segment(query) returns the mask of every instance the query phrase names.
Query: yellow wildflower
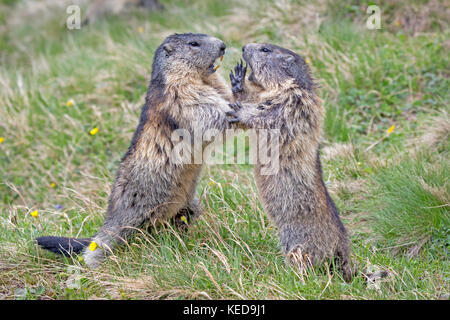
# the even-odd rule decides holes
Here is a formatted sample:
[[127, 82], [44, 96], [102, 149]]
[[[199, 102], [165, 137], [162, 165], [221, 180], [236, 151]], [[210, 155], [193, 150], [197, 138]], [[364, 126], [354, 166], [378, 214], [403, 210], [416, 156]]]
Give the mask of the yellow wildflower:
[[67, 107], [70, 107], [74, 105], [74, 101], [75, 100], [71, 99], [67, 101], [66, 104]]
[[388, 129], [387, 133], [388, 131], [388, 134], [390, 134], [394, 131], [395, 127], [395, 125], [393, 125]]
[[37, 216], [38, 218], [38, 210], [34, 210], [36, 211], [32, 211], [30, 214], [31, 216], [36, 218]]
[[212, 186], [216, 183], [214, 181], [210, 181], [208, 184], [210, 186]]
[[89, 134], [93, 136], [98, 133], [99, 129], [97, 127], [93, 128], [92, 131], [91, 129], [89, 133], [91, 133]]
[[306, 57], [305, 62], [308, 64], [310, 64], [310, 60], [307, 58]]
[[53, 182], [50, 184], [51, 188], [55, 188], [56, 186], [57, 185]]
[[188, 223], [186, 216], [181, 216], [180, 220], [181, 219], [185, 224], [189, 224]]
[[89, 246], [90, 251], [94, 251], [96, 250], [98, 246], [96, 242], [92, 241]]
[[143, 27], [138, 27], [138, 29], [137, 29], [139, 33], [143, 33], [144, 30]]
[[4, 137], [0, 137], [0, 143], [1, 145], [4, 141]]

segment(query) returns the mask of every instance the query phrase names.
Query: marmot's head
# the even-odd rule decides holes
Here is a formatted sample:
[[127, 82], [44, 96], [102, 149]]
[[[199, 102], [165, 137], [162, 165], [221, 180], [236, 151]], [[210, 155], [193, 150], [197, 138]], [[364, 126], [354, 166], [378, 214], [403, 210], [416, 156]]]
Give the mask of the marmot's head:
[[185, 34], [175, 34], [166, 38], [156, 51], [153, 64], [152, 79], [163, 74], [167, 76], [167, 73], [174, 72], [180, 74], [188, 74], [194, 72], [202, 76], [207, 76], [215, 72], [215, 68], [214, 64], [217, 59], [224, 55], [226, 46], [224, 42], [217, 38], [204, 34], [199, 34], [187, 33]]
[[291, 80], [301, 88], [308, 91], [313, 90], [315, 85], [308, 66], [302, 58], [294, 52], [289, 50], [272, 44], [255, 43], [251, 43], [246, 45], [242, 48], [243, 52], [243, 57], [250, 67], [252, 71], [249, 77], [249, 80], [265, 88], [271, 87], [282, 84], [287, 81]]

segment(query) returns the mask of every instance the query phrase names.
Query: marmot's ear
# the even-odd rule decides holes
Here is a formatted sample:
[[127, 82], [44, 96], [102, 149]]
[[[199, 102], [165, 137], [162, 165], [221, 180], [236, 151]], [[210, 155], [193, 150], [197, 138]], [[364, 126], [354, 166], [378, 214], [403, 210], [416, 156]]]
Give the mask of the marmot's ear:
[[173, 50], [173, 48], [172, 44], [168, 43], [167, 43], [163, 45], [163, 49], [165, 50], [167, 54], [171, 54]]
[[279, 57], [284, 64], [289, 65], [295, 61], [295, 57], [289, 54], [280, 54]]

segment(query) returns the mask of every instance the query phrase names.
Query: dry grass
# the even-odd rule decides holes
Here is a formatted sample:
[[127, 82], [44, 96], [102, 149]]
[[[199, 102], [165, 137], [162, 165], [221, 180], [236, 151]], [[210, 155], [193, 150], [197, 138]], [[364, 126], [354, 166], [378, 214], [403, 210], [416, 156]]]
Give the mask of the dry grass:
[[416, 150], [426, 148], [435, 151], [446, 149], [448, 145], [450, 136], [450, 118], [447, 111], [443, 109], [439, 114], [431, 117], [424, 122], [419, 129], [420, 136], [413, 138], [408, 142], [408, 146]]
[[[424, 123], [418, 113], [435, 114], [427, 100], [436, 99], [438, 109], [445, 103], [445, 94], [434, 89], [445, 75], [438, 60], [443, 58], [431, 41], [440, 42], [443, 36], [430, 33], [429, 40], [412, 37], [400, 43], [392, 33], [360, 33], [359, 25], [347, 19], [333, 20], [330, 4], [325, 1], [308, 2], [284, 1], [215, 2], [206, 0], [190, 4], [167, 0], [166, 11], [157, 16], [129, 12], [123, 17], [109, 17], [77, 33], [62, 30], [65, 2], [20, 1], [16, 10], [4, 5], [8, 13], [0, 30], [0, 136], [5, 137], [0, 147], [0, 298], [55, 299], [318, 299], [338, 299], [435, 298], [449, 292], [446, 265], [430, 244], [431, 239], [426, 232], [405, 252], [385, 249], [391, 245], [380, 241], [370, 218], [378, 213], [382, 206], [362, 207], [372, 196], [384, 200], [385, 194], [372, 191], [373, 179], [384, 169], [404, 165], [402, 146], [418, 125], [420, 136], [410, 147], [418, 148], [413, 160], [419, 163], [434, 162], [447, 151], [449, 123], [446, 111]], [[62, 259], [38, 249], [33, 240], [38, 235], [91, 236], [102, 223], [108, 196], [117, 165], [131, 138], [146, 91], [153, 52], [164, 37], [171, 33], [185, 31], [204, 32], [220, 37], [229, 44], [221, 73], [225, 77], [241, 54], [241, 45], [251, 41], [268, 41], [294, 50], [305, 57], [319, 81], [326, 109], [346, 112], [327, 115], [329, 124], [341, 124], [333, 131], [325, 130], [322, 158], [326, 183], [352, 236], [353, 260], [362, 270], [389, 271], [390, 279], [369, 285], [363, 275], [347, 285], [337, 276], [312, 270], [305, 274], [289, 264], [279, 250], [277, 232], [262, 208], [251, 170], [247, 165], [207, 166], [198, 191], [205, 212], [187, 234], [179, 234], [170, 223], [159, 230], [138, 233], [135, 239], [113, 254], [100, 270], [89, 270], [76, 258]], [[428, 178], [418, 183], [420, 189], [444, 204], [448, 203], [448, 183], [435, 183]], [[420, 102], [421, 108], [406, 119], [401, 116], [405, 103]], [[380, 139], [392, 123], [399, 124], [394, 133], [366, 153], [367, 146]], [[431, 86], [425, 80], [429, 73], [436, 77]], [[421, 159], [423, 150], [438, 155]], [[95, 136], [88, 135], [93, 126], [100, 129]], [[39, 209], [38, 219], [31, 217], [29, 212]], [[26, 296], [19, 289], [31, 289]], [[416, 234], [405, 228], [407, 236]], [[345, 129], [352, 134], [339, 135]], [[73, 107], [65, 105], [73, 99]], [[407, 200], [415, 195], [405, 194]]]

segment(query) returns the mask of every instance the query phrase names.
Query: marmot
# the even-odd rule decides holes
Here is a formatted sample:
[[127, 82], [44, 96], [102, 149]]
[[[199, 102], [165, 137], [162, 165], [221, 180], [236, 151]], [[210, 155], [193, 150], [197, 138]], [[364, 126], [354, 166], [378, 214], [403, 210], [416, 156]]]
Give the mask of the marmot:
[[350, 281], [352, 276], [350, 264], [350, 242], [346, 231], [339, 217], [339, 213], [324, 184], [319, 153], [319, 140], [324, 114], [324, 109], [320, 99], [315, 93], [316, 86], [308, 66], [298, 54], [275, 45], [250, 43], [243, 47], [243, 58], [252, 71], [248, 78], [250, 84], [245, 81], [246, 68], [241, 63], [236, 66], [234, 75], [230, 73], [232, 89], [236, 102], [232, 107], [236, 110], [228, 114], [235, 117], [235, 121], [245, 128], [264, 129], [278, 129], [280, 134], [279, 141], [279, 170], [273, 175], [261, 175], [261, 164], [256, 164], [254, 170], [255, 178], [263, 206], [279, 230], [279, 235], [282, 248], [290, 260], [305, 266], [316, 265], [325, 261], [334, 261], [342, 273], [346, 281]]
[[[91, 238], [80, 239], [57, 237], [37, 237], [37, 243], [43, 247], [54, 252], [66, 254], [79, 253], [91, 243], [95, 242], [93, 251], [88, 248], [84, 250], [83, 259], [88, 266], [95, 267], [103, 260], [106, 250], [111, 250], [116, 244], [128, 239], [133, 230], [147, 224], [156, 225], [179, 214], [191, 220], [200, 214], [199, 202], [196, 196], [196, 189], [203, 164], [187, 163], [176, 163], [172, 160], [174, 144], [171, 138], [174, 131], [178, 129], [185, 129], [193, 136], [194, 129], [202, 134], [210, 128], [223, 132], [229, 125], [226, 113], [232, 110], [229, 105], [232, 97], [224, 82], [216, 73], [215, 60], [223, 57], [226, 46], [221, 40], [204, 34], [172, 34], [157, 48], [152, 66], [151, 79], [139, 123], [127, 152], [122, 159], [111, 191], [105, 221], [98, 233]], [[207, 143], [203, 142], [201, 146], [205, 147]], [[189, 141], [181, 141], [190, 145]]]
[[88, 24], [93, 23], [99, 18], [105, 15], [110, 14], [116, 15], [125, 10], [128, 6], [133, 6], [145, 8], [153, 11], [157, 10], [161, 10], [165, 7], [157, 0], [94, 0], [87, 9], [86, 17], [83, 22], [83, 24]]

